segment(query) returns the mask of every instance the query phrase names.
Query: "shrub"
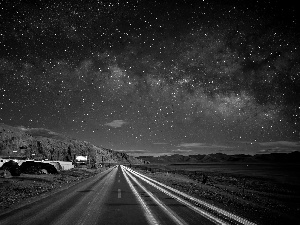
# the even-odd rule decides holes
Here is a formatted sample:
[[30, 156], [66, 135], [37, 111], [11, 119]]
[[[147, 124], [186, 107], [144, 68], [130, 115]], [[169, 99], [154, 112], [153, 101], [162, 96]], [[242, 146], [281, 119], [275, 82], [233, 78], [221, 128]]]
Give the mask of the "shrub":
[[6, 170], [10, 172], [12, 176], [20, 176], [21, 173], [20, 168], [17, 162], [14, 162], [13, 160], [9, 160], [11, 161], [4, 163], [2, 167], [0, 167], [4, 170]]
[[37, 162], [31, 161], [27, 161], [21, 164], [20, 169], [22, 173], [33, 174], [39, 174], [43, 172], [40, 172], [44, 169], [49, 173], [54, 174], [58, 173], [57, 169], [52, 165], [47, 163]]

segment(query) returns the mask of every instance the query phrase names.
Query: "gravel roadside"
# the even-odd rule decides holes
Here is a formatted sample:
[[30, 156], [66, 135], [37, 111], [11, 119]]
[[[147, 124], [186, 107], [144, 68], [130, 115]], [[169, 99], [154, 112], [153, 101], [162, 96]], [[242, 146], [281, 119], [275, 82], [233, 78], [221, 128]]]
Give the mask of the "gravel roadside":
[[22, 206], [39, 199], [50, 195], [56, 192], [69, 187], [101, 172], [105, 169], [75, 169], [77, 168], [66, 171], [62, 171], [58, 174], [42, 174], [38, 175], [30, 174], [22, 174], [18, 177], [9, 176], [5, 178], [0, 176], [0, 215], [6, 212]]

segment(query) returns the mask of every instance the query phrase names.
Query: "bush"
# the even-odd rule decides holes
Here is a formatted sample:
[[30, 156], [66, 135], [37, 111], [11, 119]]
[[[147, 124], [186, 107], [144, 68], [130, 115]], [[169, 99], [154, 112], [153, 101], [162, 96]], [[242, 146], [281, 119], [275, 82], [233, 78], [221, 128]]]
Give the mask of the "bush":
[[53, 174], [57, 174], [58, 172], [54, 165], [52, 165], [48, 163], [41, 163], [41, 168], [47, 170], [47, 172]]
[[18, 164], [19, 163], [17, 163], [12, 160], [11, 160], [8, 162], [4, 163], [2, 167], [1, 168], [1, 169], [6, 170], [10, 172], [12, 176], [20, 176], [21, 173], [20, 168]]
[[41, 174], [43, 169], [44, 169], [49, 173], [53, 174], [57, 174], [58, 172], [56, 168], [52, 165], [47, 163], [37, 162], [31, 161], [27, 161], [21, 164], [20, 169], [22, 173], [33, 174]]

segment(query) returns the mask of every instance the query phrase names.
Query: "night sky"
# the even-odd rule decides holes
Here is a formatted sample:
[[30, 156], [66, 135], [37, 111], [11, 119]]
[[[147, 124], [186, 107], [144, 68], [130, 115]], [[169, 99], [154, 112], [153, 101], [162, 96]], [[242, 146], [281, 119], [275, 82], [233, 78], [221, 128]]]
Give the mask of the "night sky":
[[300, 31], [300, 26], [296, 4], [291, 1], [199, 1], [128, 0], [112, 1], [27, 1], [3, 0], [0, 4], [0, 123], [31, 128], [44, 128], [101, 146], [138, 155], [223, 153], [230, 154], [242, 153], [247, 154], [300, 151]]

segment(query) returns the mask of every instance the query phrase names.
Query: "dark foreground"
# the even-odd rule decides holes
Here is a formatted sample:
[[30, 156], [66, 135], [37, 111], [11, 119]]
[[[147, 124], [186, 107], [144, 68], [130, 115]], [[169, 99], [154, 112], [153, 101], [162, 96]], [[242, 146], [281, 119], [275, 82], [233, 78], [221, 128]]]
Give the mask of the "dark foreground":
[[[111, 168], [106, 171], [86, 170], [74, 170], [55, 175], [25, 175], [8, 179], [0, 178], [0, 224], [133, 224], [209, 224], [218, 222], [218, 219], [208, 218], [192, 208], [194, 206], [187, 206], [160, 191], [138, 177], [134, 178], [127, 174], [120, 168]], [[137, 171], [174, 188], [213, 205], [242, 217], [257, 224], [300, 224], [299, 212], [300, 210], [299, 165], [241, 165], [227, 164], [182, 165], [164, 165], [132, 166]], [[138, 180], [146, 189], [142, 189], [134, 179]], [[227, 221], [230, 225], [233, 221]], [[232, 224], [238, 224], [235, 220]]]
[[213, 216], [207, 216], [200, 210], [193, 206], [183, 204], [155, 188], [136, 176], [118, 166], [114, 167], [58, 192], [35, 201], [15, 209], [8, 210], [0, 215], [0, 225], [13, 224], [23, 224], [25, 225], [42, 224], [123, 224], [214, 224], [220, 219]]

